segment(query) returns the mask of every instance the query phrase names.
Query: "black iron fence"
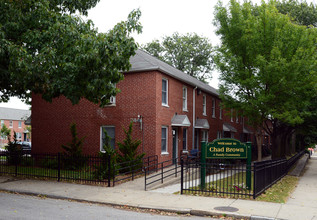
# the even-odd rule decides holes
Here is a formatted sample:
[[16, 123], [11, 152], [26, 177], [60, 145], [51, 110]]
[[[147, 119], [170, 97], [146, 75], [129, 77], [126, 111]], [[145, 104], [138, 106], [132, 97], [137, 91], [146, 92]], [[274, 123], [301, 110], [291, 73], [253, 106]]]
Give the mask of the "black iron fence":
[[145, 175], [145, 190], [147, 190], [147, 187], [156, 183], [164, 183], [164, 179], [166, 179], [169, 177], [173, 176], [177, 177], [177, 175], [181, 172], [180, 165], [180, 158], [175, 158], [173, 159], [168, 160], [158, 163], [153, 163], [149, 165], [144, 167]]
[[[284, 159], [276, 160], [271, 160], [260, 162], [256, 162], [249, 167], [245, 164], [238, 164], [236, 163], [232, 164], [224, 162], [222, 163], [211, 161], [202, 164], [199, 160], [181, 160], [181, 194], [190, 194], [207, 195], [223, 197], [245, 198], [248, 197], [255, 198], [287, 174], [290, 169], [301, 157], [306, 152], [302, 151], [288, 160]], [[251, 177], [251, 182], [246, 180]], [[205, 176], [205, 180], [200, 177]], [[206, 172], [205, 175], [200, 172]]]
[[72, 157], [61, 153], [57, 154], [14, 154], [2, 153], [0, 156], [0, 174], [5, 174], [26, 177], [32, 177], [48, 179], [54, 179], [58, 181], [74, 181], [87, 183], [104, 184], [110, 186], [114, 186], [116, 183], [134, 179], [138, 175], [143, 175], [145, 165], [157, 164], [158, 159], [157, 156], [144, 157], [143, 160], [131, 161], [123, 163], [112, 163], [110, 156], [92, 155], [87, 155]]

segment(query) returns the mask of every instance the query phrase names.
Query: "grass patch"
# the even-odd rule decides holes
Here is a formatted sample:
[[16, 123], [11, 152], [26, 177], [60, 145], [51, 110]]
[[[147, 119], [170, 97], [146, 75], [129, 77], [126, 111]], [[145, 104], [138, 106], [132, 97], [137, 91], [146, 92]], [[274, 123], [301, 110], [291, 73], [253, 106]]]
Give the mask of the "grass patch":
[[290, 195], [294, 190], [298, 182], [298, 177], [293, 176], [289, 176], [287, 175], [263, 193], [258, 197], [255, 199], [258, 201], [262, 201], [278, 203], [285, 203], [288, 199]]
[[[253, 195], [253, 181], [252, 181], [251, 182], [251, 188], [247, 190], [246, 183], [246, 172], [240, 172], [231, 176], [207, 183], [206, 184], [206, 188], [202, 190], [200, 184], [199, 186], [191, 187], [189, 191], [184, 190], [184, 194], [191, 195], [196, 195], [207, 196], [225, 198], [232, 198], [230, 197], [239, 198], [247, 198]], [[251, 180], [253, 180], [253, 174], [252, 172], [251, 179]]]

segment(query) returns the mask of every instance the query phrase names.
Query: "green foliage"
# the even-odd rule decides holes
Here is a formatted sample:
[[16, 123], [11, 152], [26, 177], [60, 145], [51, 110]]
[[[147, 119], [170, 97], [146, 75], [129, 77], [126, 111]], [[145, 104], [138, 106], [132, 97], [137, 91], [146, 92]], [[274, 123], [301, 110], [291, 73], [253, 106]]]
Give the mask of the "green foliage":
[[4, 139], [8, 139], [10, 135], [11, 131], [10, 129], [5, 126], [7, 125], [4, 124], [1, 129], [0, 132], [0, 136]]
[[[118, 172], [114, 169], [116, 168], [115, 166], [117, 162], [117, 158], [116, 151], [111, 147], [110, 142], [111, 138], [108, 136], [107, 132], [104, 128], [103, 130], [105, 138], [103, 144], [103, 152], [99, 152], [99, 156], [102, 160], [101, 164], [97, 166], [93, 166], [95, 167], [95, 171], [93, 173], [94, 178], [97, 179], [102, 180], [110, 178], [113, 179], [117, 173]], [[110, 158], [110, 169], [109, 166], [108, 161]]]
[[213, 49], [211, 44], [207, 38], [201, 37], [195, 33], [191, 34], [181, 35], [177, 32], [170, 36], [164, 37], [161, 42], [155, 40], [143, 46], [143, 49], [152, 55], [156, 57], [182, 71], [204, 82], [207, 80], [212, 78], [211, 72], [213, 69]]
[[42, 167], [52, 169], [58, 169], [58, 159], [47, 156], [48, 157], [46, 157], [40, 161], [41, 168]]
[[[317, 55], [316, 51], [317, 39], [317, 29], [293, 24], [289, 17], [278, 12], [275, 6], [276, 1], [263, 2], [258, 7], [249, 2], [245, 2], [240, 5], [236, 0], [231, 0], [228, 10], [220, 4], [216, 6], [214, 23], [218, 29], [216, 33], [220, 36], [222, 44], [217, 50], [215, 61], [221, 73], [220, 97], [226, 109], [233, 108], [248, 116], [252, 125], [256, 127], [262, 127], [275, 141], [280, 132], [287, 131], [286, 127], [295, 126], [304, 123], [304, 114], [303, 109], [310, 105], [311, 98], [316, 94], [317, 76], [316, 72], [317, 66]], [[270, 120], [272, 127], [265, 123]]]
[[17, 142], [16, 136], [16, 132], [14, 132], [13, 140], [12, 142], [10, 137], [8, 138], [9, 142], [6, 148], [8, 152], [7, 156], [7, 160], [10, 165], [19, 165], [21, 163], [22, 155], [23, 155], [22, 152], [21, 144], [20, 146]]
[[20, 1], [0, 0], [0, 102], [7, 101], [10, 96], [17, 96], [29, 103], [32, 93], [41, 94], [43, 99], [50, 102], [54, 97], [64, 96], [74, 104], [78, 103], [81, 98], [85, 98], [92, 102], [102, 106], [108, 103], [109, 98], [118, 92], [114, 85], [123, 79], [122, 71], [127, 71], [130, 67], [129, 58], [134, 55], [137, 48], [135, 41], [130, 35], [133, 31], [140, 33], [142, 28], [139, 22], [141, 12], [137, 10], [130, 12], [127, 21], [118, 23], [114, 28], [106, 33], [98, 33], [91, 20], [85, 21], [74, 12], [78, 11], [84, 15], [88, 14], [87, 10], [95, 6], [99, 0], [26, 0]]
[[138, 154], [137, 150], [142, 141], [138, 140], [132, 140], [132, 132], [133, 122], [131, 121], [129, 125], [129, 126], [128, 130], [124, 129], [124, 133], [126, 134], [126, 138], [124, 139], [122, 143], [118, 142], [118, 151], [119, 149], [118, 156], [118, 163], [124, 163], [120, 165], [123, 167], [128, 167], [127, 170], [123, 169], [122, 172], [136, 170], [142, 168], [143, 161], [142, 160], [146, 153]]
[[67, 169], [71, 169], [73, 170], [80, 169], [86, 165], [87, 159], [83, 154], [82, 152], [82, 148], [85, 137], [83, 137], [79, 139], [78, 137], [76, 125], [75, 123], [72, 123], [70, 127], [72, 139], [72, 141], [66, 145], [61, 145], [64, 150], [64, 151], [62, 155], [62, 160], [63, 166]]
[[311, 25], [315, 27], [317, 27], [317, 6], [312, 3], [308, 4], [307, 1], [289, 0], [284, 0], [276, 3], [276, 7], [280, 13], [284, 14], [288, 14], [296, 23], [307, 26]]

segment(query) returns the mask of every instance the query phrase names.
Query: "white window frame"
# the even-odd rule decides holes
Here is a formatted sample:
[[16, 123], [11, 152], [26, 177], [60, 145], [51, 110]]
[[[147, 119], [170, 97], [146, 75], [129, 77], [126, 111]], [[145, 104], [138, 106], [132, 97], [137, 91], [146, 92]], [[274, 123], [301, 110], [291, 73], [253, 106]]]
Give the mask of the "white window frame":
[[203, 115], [206, 116], [207, 115], [206, 112], [206, 108], [207, 110], [206, 106], [207, 98], [205, 94], [203, 94]]
[[22, 128], [22, 121], [18, 121], [18, 128]]
[[208, 131], [206, 130], [202, 130], [202, 140], [200, 141], [205, 142], [209, 143], [208, 142]]
[[212, 117], [215, 118], [216, 116], [216, 112], [215, 114], [216, 110], [216, 102], [214, 98], [212, 100]]
[[11, 119], [9, 122], [9, 128], [13, 128], [13, 121]]
[[233, 122], [233, 109], [231, 109], [231, 116], [230, 114], [231, 118], [230, 116], [230, 121]]
[[115, 131], [115, 126], [111, 125], [102, 125], [104, 126], [100, 126], [100, 152], [105, 152], [103, 148], [103, 141], [102, 137], [103, 133], [103, 128], [114, 128], [114, 135], [113, 140], [114, 138], [114, 144], [113, 149], [115, 149], [115, 136], [116, 138]]
[[[183, 128], [183, 153], [184, 151], [187, 152], [188, 150], [188, 129], [187, 128]], [[187, 135], [184, 135], [185, 134]]]
[[16, 139], [18, 140], [22, 140], [22, 133], [20, 132], [16, 132]]
[[187, 93], [188, 95], [187, 91], [187, 87], [185, 86], [183, 86], [183, 97], [182, 95], [183, 103], [183, 111], [188, 111], [187, 106]]
[[[168, 79], [164, 78], [162, 78], [162, 106], [164, 106], [168, 107]], [[166, 91], [163, 91], [163, 82], [166, 82]], [[166, 99], [166, 103], [163, 102], [163, 93], [165, 92]]]
[[[168, 127], [166, 126], [162, 126], [161, 129], [161, 154], [168, 154]], [[166, 135], [165, 142], [165, 148], [163, 152], [163, 139], [162, 135], [164, 131], [165, 133], [165, 137]], [[166, 129], [165, 130], [165, 131], [162, 130]]]

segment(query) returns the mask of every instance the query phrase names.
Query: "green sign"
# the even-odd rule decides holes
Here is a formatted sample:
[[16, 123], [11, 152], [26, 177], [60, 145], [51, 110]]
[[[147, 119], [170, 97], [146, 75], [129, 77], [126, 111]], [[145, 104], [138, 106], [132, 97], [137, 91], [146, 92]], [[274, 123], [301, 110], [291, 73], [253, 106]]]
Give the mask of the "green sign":
[[224, 138], [226, 139], [217, 139], [212, 142], [207, 144], [206, 151], [206, 158], [215, 159], [243, 159], [247, 158], [247, 146], [239, 141], [235, 139], [228, 139]]

